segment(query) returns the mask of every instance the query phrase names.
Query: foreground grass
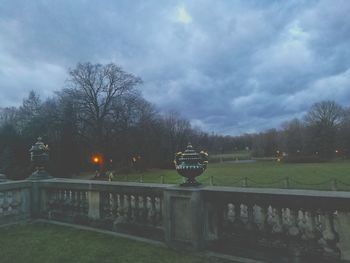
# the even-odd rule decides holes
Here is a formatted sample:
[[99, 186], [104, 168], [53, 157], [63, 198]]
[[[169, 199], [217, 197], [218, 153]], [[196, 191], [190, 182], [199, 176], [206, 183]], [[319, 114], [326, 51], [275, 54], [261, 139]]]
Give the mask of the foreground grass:
[[[248, 185], [254, 187], [263, 187], [284, 188], [284, 178], [289, 177], [290, 181], [290, 187], [300, 189], [311, 189], [330, 190], [334, 179], [338, 180], [337, 185], [337, 190], [350, 190], [350, 161], [343, 161], [324, 163], [292, 164], [288, 163], [280, 163], [269, 161], [264, 162], [248, 163], [209, 163], [207, 170], [198, 179], [201, 183], [210, 185], [210, 177], [213, 177], [214, 185], [229, 186], [242, 186], [244, 178], [249, 178]], [[140, 181], [142, 175], [143, 182], [160, 183], [163, 175], [165, 183], [173, 183], [177, 184], [182, 182], [182, 178], [177, 174], [175, 170], [170, 170], [152, 169], [143, 173], [134, 173], [127, 175], [117, 175], [115, 178], [116, 181]]]
[[0, 228], [0, 263], [7, 263], [86, 263], [126, 263], [130, 262], [135, 263], [184, 263], [188, 262], [199, 263], [220, 262], [213, 259], [204, 258], [188, 252], [183, 252], [155, 246], [144, 243], [93, 232], [48, 224], [27, 224]]

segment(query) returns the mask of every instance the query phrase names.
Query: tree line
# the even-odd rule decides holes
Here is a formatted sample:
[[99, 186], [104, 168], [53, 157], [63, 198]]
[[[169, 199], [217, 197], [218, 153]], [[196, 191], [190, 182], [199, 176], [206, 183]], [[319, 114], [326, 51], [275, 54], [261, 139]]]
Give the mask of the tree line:
[[320, 101], [312, 106], [302, 119], [296, 119], [283, 123], [281, 130], [271, 129], [253, 136], [252, 145], [253, 154], [257, 156], [280, 156], [284, 153], [286, 161], [308, 162], [309, 161], [326, 161], [336, 157], [341, 158], [348, 158], [350, 155], [350, 109], [342, 106], [333, 101]]
[[206, 150], [210, 153], [227, 153], [236, 150], [251, 149], [255, 156], [274, 156], [277, 151], [285, 152], [292, 156], [313, 156], [317, 153], [321, 158], [331, 158], [334, 154], [334, 148], [349, 156], [350, 142], [349, 134], [350, 124], [349, 109], [345, 109], [333, 102], [328, 101], [315, 104], [311, 109], [304, 120], [294, 120], [284, 124], [281, 130], [272, 129], [258, 134], [247, 134], [240, 136], [225, 136], [209, 134], [191, 126], [189, 121], [176, 112], [161, 113], [149, 102], [143, 98], [139, 89], [142, 81], [139, 77], [126, 72], [120, 67], [114, 64], [100, 65], [102, 64], [80, 63], [74, 68], [69, 70], [64, 88], [51, 97], [44, 100], [35, 92], [31, 91], [19, 107], [9, 107], [0, 109], [0, 169], [11, 178], [18, 179], [27, 177], [32, 170], [28, 150], [40, 135], [50, 148], [50, 172], [57, 177], [66, 177], [92, 168], [91, 155], [98, 154], [103, 157], [105, 169], [113, 169], [119, 172], [127, 172], [133, 169], [143, 170], [151, 167], [168, 168], [173, 167], [174, 152], [183, 151], [189, 141], [199, 150]]

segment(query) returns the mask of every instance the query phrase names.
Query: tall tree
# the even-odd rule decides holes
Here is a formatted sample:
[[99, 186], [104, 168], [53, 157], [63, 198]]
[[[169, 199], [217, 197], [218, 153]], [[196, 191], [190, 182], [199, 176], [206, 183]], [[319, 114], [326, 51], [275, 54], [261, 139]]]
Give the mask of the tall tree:
[[307, 114], [305, 118], [306, 124], [308, 128], [309, 134], [309, 146], [312, 151], [319, 154], [321, 158], [328, 159], [334, 154], [336, 138], [337, 129], [342, 121], [344, 110], [340, 105], [333, 101], [323, 101], [314, 104], [311, 108]]
[[298, 119], [295, 119], [283, 124], [283, 137], [285, 146], [287, 153], [291, 156], [295, 156], [304, 154], [304, 138], [305, 128], [303, 123]]
[[89, 132], [88, 137], [93, 144], [96, 150], [103, 150], [105, 142], [106, 122], [107, 117], [112, 113], [112, 109], [111, 105], [115, 98], [120, 97], [124, 94], [132, 92], [137, 84], [141, 83], [141, 79], [129, 73], [127, 73], [120, 67], [112, 63], [106, 65], [86, 63], [79, 63], [76, 68], [69, 71], [70, 78], [68, 79], [69, 87], [64, 90], [65, 94], [70, 94], [74, 98], [74, 102], [78, 107], [79, 116], [81, 123], [81, 133], [85, 135]]

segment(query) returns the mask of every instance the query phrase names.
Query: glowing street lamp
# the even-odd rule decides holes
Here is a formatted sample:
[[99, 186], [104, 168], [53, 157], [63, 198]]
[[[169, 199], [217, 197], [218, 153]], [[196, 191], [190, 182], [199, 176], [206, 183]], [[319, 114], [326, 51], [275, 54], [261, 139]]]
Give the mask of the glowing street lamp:
[[101, 155], [97, 154], [95, 154], [91, 156], [91, 162], [94, 164], [96, 172], [95, 170], [95, 177], [99, 177], [100, 175], [100, 169], [103, 163], [103, 159]]

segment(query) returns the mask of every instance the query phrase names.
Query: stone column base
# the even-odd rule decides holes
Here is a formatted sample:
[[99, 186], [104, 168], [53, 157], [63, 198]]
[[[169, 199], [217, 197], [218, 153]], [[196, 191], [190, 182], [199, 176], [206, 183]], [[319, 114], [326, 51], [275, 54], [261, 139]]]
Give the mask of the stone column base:
[[203, 236], [204, 230], [204, 213], [203, 202], [201, 196], [201, 187], [173, 187], [165, 189], [165, 236], [166, 242], [169, 246], [173, 246], [181, 248], [186, 248], [196, 250], [200, 250], [204, 248]]

